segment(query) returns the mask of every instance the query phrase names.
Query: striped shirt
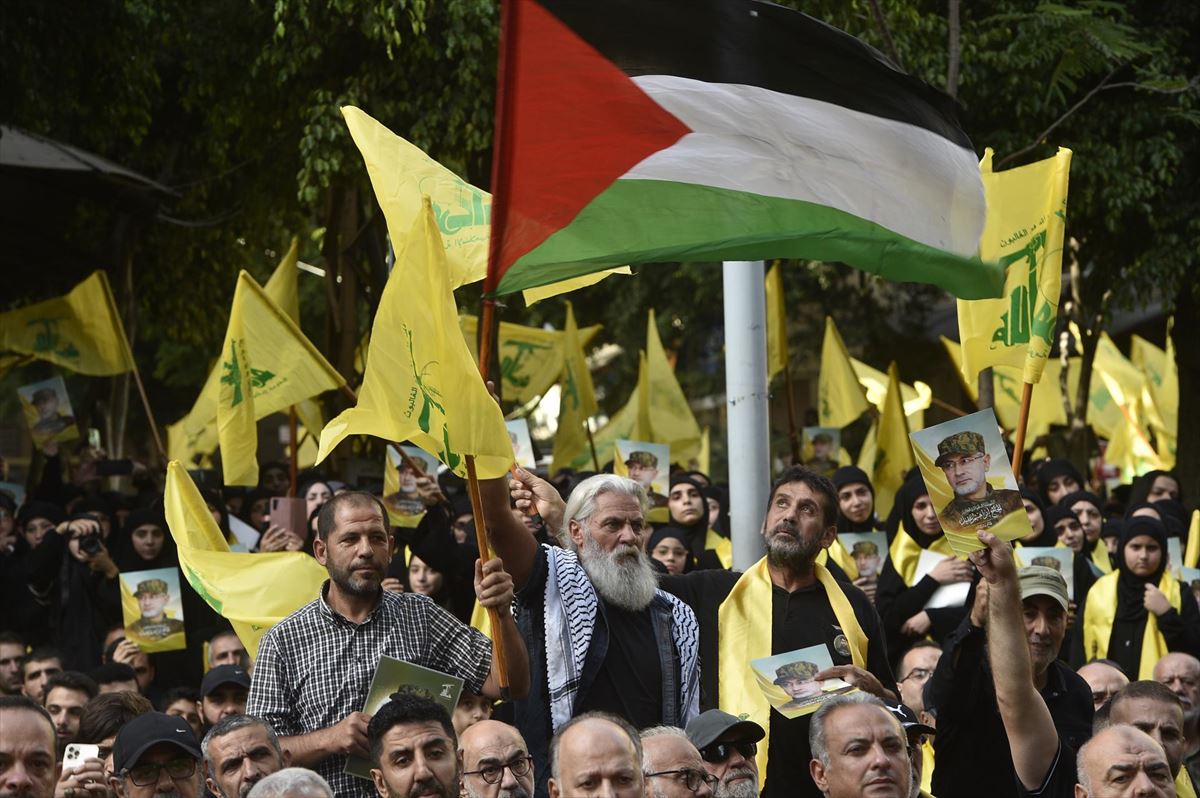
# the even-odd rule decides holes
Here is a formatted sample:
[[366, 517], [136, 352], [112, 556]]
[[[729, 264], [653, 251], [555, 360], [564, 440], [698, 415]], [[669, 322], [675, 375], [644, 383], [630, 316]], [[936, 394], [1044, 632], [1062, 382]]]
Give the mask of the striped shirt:
[[[292, 614], [266, 633], [259, 644], [246, 713], [267, 720], [279, 736], [298, 736], [333, 726], [365, 705], [369, 686], [382, 654], [464, 679], [465, 688], [479, 694], [491, 668], [491, 642], [478, 631], [463, 624], [424, 595], [383, 591], [380, 603], [361, 624], [355, 624], [333, 610], [325, 600], [329, 582], [324, 583], [320, 597]], [[373, 783], [343, 773], [347, 757], [332, 754], [314, 769], [329, 782], [336, 796], [375, 796]]]

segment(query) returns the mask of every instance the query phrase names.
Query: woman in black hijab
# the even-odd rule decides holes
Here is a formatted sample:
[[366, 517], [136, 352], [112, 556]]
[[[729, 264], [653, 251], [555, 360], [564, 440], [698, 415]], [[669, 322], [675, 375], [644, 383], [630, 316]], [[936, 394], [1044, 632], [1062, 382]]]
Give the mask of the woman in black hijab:
[[1085, 485], [1084, 479], [1074, 464], [1067, 459], [1048, 459], [1036, 469], [1038, 491], [1044, 507], [1055, 504], [1063, 497], [1070, 493], [1084, 489]]
[[[1167, 532], [1161, 521], [1149, 515], [1135, 515], [1125, 521], [1118, 553], [1117, 571], [1098, 580], [1089, 592], [1083, 611], [1084, 660], [1106, 657], [1114, 660], [1129, 674], [1141, 679], [1152, 679], [1152, 669], [1158, 658], [1169, 651], [1200, 655], [1200, 610], [1190, 590], [1165, 573], [1167, 565]], [[1148, 644], [1154, 646], [1154, 651], [1142, 651]], [[1154, 622], [1153, 631], [1147, 628], [1152, 617]]]
[[710, 528], [708, 522], [708, 509], [704, 494], [705, 485], [686, 473], [677, 472], [671, 475], [667, 506], [671, 525], [679, 529], [693, 560], [693, 568], [698, 570], [726, 568], [725, 560], [732, 557], [731, 541]]
[[[925, 609], [925, 605], [937, 590], [946, 585], [972, 581], [975, 572], [971, 563], [955, 558], [946, 540], [920, 472], [913, 470], [897, 493], [894, 506], [888, 522], [891, 544], [888, 557], [880, 573], [876, 596], [876, 603], [886, 635], [889, 656], [894, 666], [915, 640], [928, 636], [939, 642], [960, 623], [966, 612], [965, 605]], [[924, 550], [940, 554], [943, 559], [930, 571], [917, 580], [918, 563]]]
[[1180, 481], [1173, 471], [1153, 470], [1137, 478], [1133, 483], [1130, 494], [1129, 503], [1154, 502], [1164, 499], [1172, 499], [1179, 502], [1183, 501]]
[[883, 525], [879, 522], [875, 512], [875, 496], [873, 487], [866, 472], [856, 466], [850, 465], [838, 468], [832, 475], [832, 481], [838, 497], [838, 533], [870, 532], [882, 529]]

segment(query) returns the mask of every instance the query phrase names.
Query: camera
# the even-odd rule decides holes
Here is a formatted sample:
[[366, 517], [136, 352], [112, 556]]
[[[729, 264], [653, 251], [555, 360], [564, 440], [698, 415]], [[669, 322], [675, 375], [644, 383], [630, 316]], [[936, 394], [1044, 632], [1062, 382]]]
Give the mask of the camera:
[[99, 539], [96, 535], [88, 535], [81, 538], [79, 542], [79, 550], [93, 556], [101, 552], [103, 547]]

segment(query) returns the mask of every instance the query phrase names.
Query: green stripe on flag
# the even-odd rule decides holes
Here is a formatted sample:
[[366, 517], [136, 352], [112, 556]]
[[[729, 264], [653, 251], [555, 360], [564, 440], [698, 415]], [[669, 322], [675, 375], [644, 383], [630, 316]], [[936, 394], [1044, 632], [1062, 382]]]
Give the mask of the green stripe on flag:
[[502, 277], [495, 293], [507, 294], [629, 263], [683, 262], [785, 258], [840, 261], [895, 282], [917, 282], [935, 285], [962, 299], [1001, 297], [1006, 272], [1001, 265], [955, 254], [923, 244], [848, 213], [811, 202], [770, 197], [745, 192], [686, 183], [622, 179], [594, 199], [570, 223], [512, 265]]

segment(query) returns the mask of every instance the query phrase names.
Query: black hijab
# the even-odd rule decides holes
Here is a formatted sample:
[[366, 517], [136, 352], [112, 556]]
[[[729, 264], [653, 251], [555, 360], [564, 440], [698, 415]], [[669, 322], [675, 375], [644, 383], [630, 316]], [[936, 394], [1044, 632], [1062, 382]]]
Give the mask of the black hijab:
[[1159, 476], [1170, 477], [1180, 488], [1180, 502], [1183, 498], [1182, 482], [1173, 471], [1161, 470], [1152, 470], [1134, 480], [1131, 488], [1129, 500], [1130, 504], [1147, 501], [1152, 487]]
[[1036, 538], [1028, 542], [1022, 542], [1022, 546], [1041, 547], [1054, 547], [1058, 541], [1058, 536], [1055, 526], [1056, 522], [1066, 517], [1075, 517], [1075, 513], [1068, 507], [1061, 505], [1055, 505], [1044, 509], [1037, 494], [1027, 488], [1021, 488], [1020, 492], [1023, 499], [1027, 499], [1037, 505], [1042, 514], [1043, 524], [1043, 530]]
[[671, 489], [678, 485], [683, 484], [693, 486], [701, 498], [702, 511], [699, 519], [691, 524], [685, 524], [671, 515], [669, 525], [676, 527], [686, 536], [683, 540], [690, 553], [696, 556], [707, 548], [708, 518], [707, 502], [703, 499], [705, 486], [682, 471], [671, 475], [669, 484]]
[[[127, 518], [119, 543], [115, 548], [115, 560], [121, 572], [137, 571], [179, 566], [176, 545], [160, 507], [150, 507], [132, 511]], [[160, 527], [164, 535], [162, 548], [153, 560], [144, 560], [133, 547], [132, 534], [138, 527], [150, 524]]]
[[[711, 485], [704, 490], [705, 499], [714, 499], [718, 504], [718, 516], [715, 522], [711, 525], [713, 529], [726, 538], [730, 537], [729, 506], [729, 498], [727, 490], [723, 487], [718, 485]], [[706, 502], [706, 513], [707, 511], [707, 500]]]
[[943, 536], [943, 534], [929, 535], [921, 530], [913, 515], [914, 504], [922, 497], [929, 494], [920, 471], [913, 470], [909, 475], [896, 495], [894, 507], [888, 521], [888, 535], [889, 541], [893, 539], [901, 525], [909, 536], [923, 549], [927, 549]]
[[1051, 504], [1048, 494], [1049, 485], [1056, 477], [1068, 476], [1075, 480], [1080, 489], [1084, 488], [1086, 483], [1075, 465], [1068, 460], [1059, 458], [1045, 461], [1036, 470], [1039, 495], [1044, 506]]
[[848, 465], [839, 468], [834, 472], [831, 478], [836, 491], [840, 491], [842, 487], [853, 484], [864, 484], [870, 492], [872, 497], [872, 512], [864, 522], [854, 522], [844, 516], [839, 507], [837, 520], [838, 534], [875, 531], [879, 529], [880, 525], [874, 509], [875, 492], [866, 472], [856, 466]]
[[647, 541], [645, 550], [649, 556], [653, 551], [664, 539], [677, 539], [687, 551], [684, 567], [684, 573], [690, 572], [693, 567], [693, 553], [688, 544], [687, 533], [679, 527], [674, 525], [660, 527], [654, 530]]
[[[1138, 516], [1126, 520], [1123, 528], [1117, 555], [1117, 566], [1119, 570], [1118, 585], [1118, 604], [1115, 621], [1131, 624], [1144, 623], [1147, 611], [1144, 606], [1145, 584], [1158, 585], [1167, 566], [1167, 537], [1165, 527], [1162, 522], [1149, 516]], [[1156, 570], [1149, 576], [1138, 576], [1131, 571], [1126, 564], [1125, 551], [1127, 545], [1134, 539], [1141, 536], [1149, 536], [1159, 544], [1161, 553], [1160, 562]]]

